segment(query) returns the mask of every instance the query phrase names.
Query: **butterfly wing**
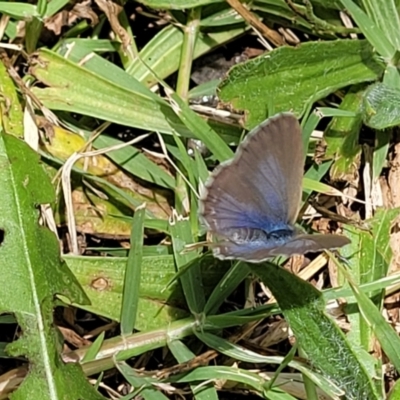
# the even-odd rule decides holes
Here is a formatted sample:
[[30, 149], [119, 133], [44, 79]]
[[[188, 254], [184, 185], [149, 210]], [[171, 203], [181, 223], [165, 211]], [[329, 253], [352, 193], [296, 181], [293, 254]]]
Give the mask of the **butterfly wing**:
[[257, 229], [268, 232], [283, 229], [290, 229], [297, 216], [301, 194], [301, 187], [303, 171], [303, 149], [301, 135], [301, 129], [297, 120], [292, 114], [285, 113], [269, 119], [249, 133], [239, 148], [233, 159], [220, 165], [205, 184], [205, 190], [200, 202], [200, 214], [210, 230], [220, 236], [224, 236], [239, 228]]
[[218, 241], [212, 245], [214, 255], [221, 259], [237, 259], [252, 262], [260, 262], [277, 255], [286, 255], [301, 254], [340, 247], [350, 242], [346, 237], [335, 235], [308, 235], [296, 233], [293, 225], [297, 216], [301, 195], [301, 187], [303, 171], [303, 151], [300, 127], [296, 118], [291, 114], [281, 114], [268, 120], [252, 131], [239, 147], [233, 160], [221, 164], [210, 177], [205, 186], [205, 192], [200, 201], [200, 214], [211, 232], [216, 234]]
[[258, 263], [277, 256], [271, 252], [278, 247], [280, 247], [277, 242], [268, 240], [262, 244], [249, 242], [244, 244], [240, 243], [239, 244], [232, 241], [225, 240], [223, 241], [212, 244], [213, 255], [220, 260], [240, 260], [253, 263]]
[[304, 254], [310, 252], [317, 252], [322, 250], [339, 248], [351, 242], [347, 237], [332, 234], [322, 235], [319, 234], [311, 235], [302, 234], [288, 240], [267, 239], [262, 242], [250, 241], [244, 244], [231, 241], [223, 241], [212, 245], [214, 256], [220, 259], [237, 259], [256, 263], [261, 262], [279, 255], [286, 256], [291, 256], [297, 254]]
[[332, 234], [325, 234], [327, 235], [317, 234], [313, 235], [307, 234], [301, 234], [294, 237], [294, 238], [283, 245], [275, 248], [269, 251], [270, 256], [284, 255], [289, 256], [296, 254], [304, 254], [308, 252], [317, 252], [322, 250], [339, 248], [350, 243], [350, 239], [344, 236]]

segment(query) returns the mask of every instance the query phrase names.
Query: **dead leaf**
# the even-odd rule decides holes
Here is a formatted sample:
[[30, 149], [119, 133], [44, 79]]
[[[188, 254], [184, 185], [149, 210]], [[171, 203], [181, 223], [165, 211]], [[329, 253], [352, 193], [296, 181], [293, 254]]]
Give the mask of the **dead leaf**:
[[128, 53], [131, 43], [131, 39], [128, 33], [122, 26], [119, 21], [118, 16], [122, 10], [121, 6], [109, 0], [95, 0], [100, 9], [104, 12], [110, 24], [112, 29], [116, 35], [120, 38], [122, 45], [123, 49]]
[[93, 11], [92, 6], [92, 0], [87, 0], [76, 3], [71, 10], [65, 10], [65, 9], [46, 19], [44, 24], [46, 28], [50, 31], [54, 32], [57, 36], [61, 34], [62, 28], [66, 26], [70, 27], [78, 21], [82, 19], [86, 19], [89, 20], [92, 26], [97, 25], [99, 21], [97, 14]]

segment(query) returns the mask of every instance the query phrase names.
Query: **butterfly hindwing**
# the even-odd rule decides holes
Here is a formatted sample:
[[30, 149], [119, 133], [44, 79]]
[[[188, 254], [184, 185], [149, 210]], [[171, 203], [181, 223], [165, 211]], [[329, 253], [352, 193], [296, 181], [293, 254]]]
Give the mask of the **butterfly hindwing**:
[[339, 248], [345, 245], [350, 243], [350, 241], [347, 237], [339, 235], [331, 234], [321, 235], [323, 234], [301, 234], [296, 236], [291, 240], [286, 243], [282, 246], [275, 248], [270, 251], [271, 256], [282, 255], [290, 256], [296, 254], [303, 254], [309, 252], [316, 252], [324, 250], [329, 249]]

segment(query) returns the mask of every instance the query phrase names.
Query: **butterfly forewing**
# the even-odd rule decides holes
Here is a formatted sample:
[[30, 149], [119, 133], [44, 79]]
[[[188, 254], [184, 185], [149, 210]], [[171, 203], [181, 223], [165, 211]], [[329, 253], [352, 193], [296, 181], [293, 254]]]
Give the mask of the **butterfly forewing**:
[[297, 215], [301, 193], [301, 186], [303, 171], [303, 153], [300, 127], [296, 118], [290, 114], [283, 114], [268, 120], [253, 130], [239, 147], [233, 160], [221, 164], [212, 175], [205, 186], [205, 194], [201, 201], [201, 214], [212, 232], [222, 235], [230, 228], [240, 228], [245, 227], [262, 229], [268, 232], [277, 229], [283, 229], [294, 222]]

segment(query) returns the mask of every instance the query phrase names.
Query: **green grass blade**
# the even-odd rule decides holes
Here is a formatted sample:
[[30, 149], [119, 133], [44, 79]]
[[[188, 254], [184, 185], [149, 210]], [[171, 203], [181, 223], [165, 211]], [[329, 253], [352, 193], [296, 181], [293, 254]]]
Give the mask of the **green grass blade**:
[[[168, 343], [168, 347], [176, 359], [180, 363], [184, 363], [188, 362], [194, 358], [195, 354], [181, 341], [177, 340], [173, 340], [172, 342]], [[200, 385], [191, 383], [190, 386], [196, 400], [218, 400], [218, 395], [216, 390], [212, 384], [210, 383]]]
[[134, 393], [132, 398], [143, 398], [146, 400], [168, 400], [168, 397], [163, 394], [156, 386], [159, 382], [157, 379], [150, 377], [145, 377], [141, 374], [137, 372], [130, 366], [124, 362], [116, 362], [115, 364], [119, 371], [132, 386], [132, 387], [136, 389]]
[[141, 205], [143, 206], [137, 208], [134, 215], [130, 240], [130, 249], [127, 262], [124, 280], [121, 311], [121, 334], [124, 335], [131, 334], [136, 324], [136, 320], [138, 313], [139, 293], [141, 281], [141, 272], [143, 245], [144, 229], [144, 221], [146, 213], [145, 204]]
[[100, 334], [91, 345], [90, 347], [85, 354], [81, 361], [83, 363], [95, 360], [96, 356], [104, 342], [105, 333], [104, 331], [100, 333]]
[[184, 267], [191, 262], [194, 262], [190, 269], [187, 270], [180, 278], [182, 286], [189, 309], [193, 315], [198, 316], [203, 312], [205, 304], [205, 295], [203, 289], [202, 277], [199, 263], [195, 261], [199, 257], [197, 251], [185, 251], [185, 246], [194, 243], [191, 230], [191, 225], [189, 219], [179, 216], [174, 213], [170, 222], [170, 233], [172, 242], [175, 261], [178, 270]]
[[[368, 15], [376, 24], [382, 31], [387, 39], [392, 45], [396, 50], [400, 50], [400, 24], [399, 11], [394, 0], [362, 0], [360, 4], [363, 4], [366, 11]], [[380, 50], [377, 48], [378, 52]], [[359, 27], [362, 29], [362, 26]]]
[[226, 299], [250, 273], [250, 270], [247, 263], [245, 263], [237, 260], [218, 283], [215, 287], [213, 291], [207, 301], [204, 311], [207, 315], [212, 314], [216, 312], [220, 306]]
[[392, 44], [388, 38], [383, 30], [374, 22], [372, 18], [365, 13], [358, 5], [351, 0], [341, 0], [342, 3], [350, 13], [353, 18], [368, 40], [376, 49], [379, 54], [388, 60], [392, 59], [396, 52], [396, 48]]
[[190, 130], [197, 139], [201, 140], [220, 162], [230, 159], [233, 155], [231, 150], [222, 138], [210, 127], [205, 120], [200, 117], [193, 111], [190, 108], [176, 93], [170, 93], [169, 95], [172, 101], [173, 109], [186, 127]]
[[247, 370], [234, 367], [216, 366], [209, 366], [205, 367], [199, 367], [187, 373], [171, 377], [167, 380], [172, 383], [183, 383], [197, 381], [204, 381], [220, 379], [241, 383], [255, 390], [266, 399], [279, 400], [295, 400], [295, 398], [277, 388], [274, 388], [266, 393], [265, 393], [265, 387], [268, 381], [257, 374], [253, 372], [245, 371]]
[[398, 371], [400, 371], [400, 339], [397, 332], [390, 326], [382, 315], [380, 311], [367, 295], [361, 291], [349, 273], [344, 269], [342, 269], [357, 301], [358, 306], [363, 317], [374, 332], [382, 348], [389, 359], [396, 369]]
[[376, 140], [375, 147], [373, 151], [372, 182], [372, 183], [376, 183], [380, 176], [384, 167], [385, 167], [388, 157], [391, 135], [392, 137], [390, 129], [385, 131], [377, 132], [376, 135]]
[[305, 363], [299, 362], [291, 359], [286, 361], [283, 357], [261, 355], [236, 344], [230, 342], [211, 333], [195, 331], [197, 337], [208, 346], [231, 358], [252, 364], [257, 363], [277, 364], [280, 366], [285, 365], [293, 368], [301, 372], [310, 379], [328, 394], [334, 398], [343, 393], [339, 388], [328, 379], [322, 376], [321, 374], [314, 371]]

